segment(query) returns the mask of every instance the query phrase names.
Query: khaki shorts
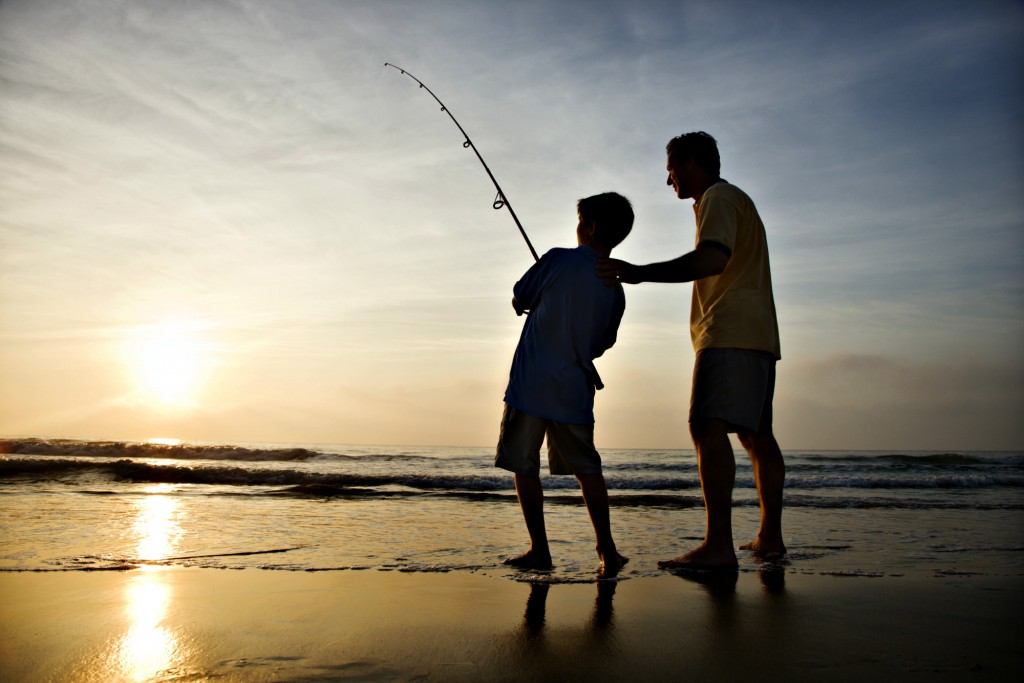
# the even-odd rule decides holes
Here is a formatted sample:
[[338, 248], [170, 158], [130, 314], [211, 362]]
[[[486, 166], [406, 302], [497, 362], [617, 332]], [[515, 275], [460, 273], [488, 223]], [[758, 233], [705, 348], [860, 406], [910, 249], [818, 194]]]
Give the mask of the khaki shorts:
[[723, 348], [712, 348], [699, 351], [695, 360], [689, 419], [691, 423], [712, 419], [723, 420], [731, 432], [742, 431], [765, 435], [772, 435], [773, 412], [772, 407], [775, 384], [775, 357], [770, 353], [743, 349]]
[[601, 458], [593, 444], [594, 424], [571, 424], [538, 418], [522, 412], [506, 404], [502, 419], [494, 466], [519, 474], [538, 476], [540, 472], [540, 448], [546, 434], [547, 439], [549, 472], [554, 475], [585, 475], [601, 473]]

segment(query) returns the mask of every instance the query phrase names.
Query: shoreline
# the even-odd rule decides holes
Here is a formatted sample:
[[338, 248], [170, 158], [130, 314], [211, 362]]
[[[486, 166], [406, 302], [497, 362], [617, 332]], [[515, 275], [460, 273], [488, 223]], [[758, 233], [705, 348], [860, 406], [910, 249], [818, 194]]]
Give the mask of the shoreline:
[[0, 678], [6, 681], [269, 680], [470, 681], [676, 680], [680, 677], [724, 681], [770, 676], [788, 680], [947, 680], [969, 673], [973, 680], [1011, 680], [1024, 670], [1019, 641], [1024, 629], [1024, 576], [874, 577], [745, 572], [739, 574], [642, 577], [592, 583], [529, 583], [466, 572], [414, 573], [379, 571], [311, 572], [145, 567], [130, 572], [0, 572]]

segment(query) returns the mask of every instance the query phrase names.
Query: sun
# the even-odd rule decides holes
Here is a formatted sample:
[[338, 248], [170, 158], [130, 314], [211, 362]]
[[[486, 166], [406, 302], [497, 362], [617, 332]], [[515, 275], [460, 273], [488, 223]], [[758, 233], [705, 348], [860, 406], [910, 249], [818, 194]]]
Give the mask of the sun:
[[165, 321], [136, 328], [130, 336], [128, 357], [137, 396], [144, 402], [165, 408], [187, 408], [196, 406], [206, 371], [209, 366], [209, 353], [199, 325], [174, 321]]

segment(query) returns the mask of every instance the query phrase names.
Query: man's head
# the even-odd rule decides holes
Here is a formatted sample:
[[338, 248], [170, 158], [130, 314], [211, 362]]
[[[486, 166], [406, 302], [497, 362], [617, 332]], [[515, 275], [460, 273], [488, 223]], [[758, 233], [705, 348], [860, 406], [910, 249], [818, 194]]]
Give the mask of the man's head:
[[720, 158], [715, 139], [704, 132], [691, 132], [672, 138], [666, 148], [668, 177], [667, 184], [675, 189], [677, 196], [682, 199], [695, 198], [720, 177]]
[[608, 252], [622, 242], [630, 233], [634, 220], [634, 215], [630, 202], [622, 195], [612, 192], [608, 192], [581, 199], [577, 202], [579, 221], [577, 229], [579, 244], [604, 247]]

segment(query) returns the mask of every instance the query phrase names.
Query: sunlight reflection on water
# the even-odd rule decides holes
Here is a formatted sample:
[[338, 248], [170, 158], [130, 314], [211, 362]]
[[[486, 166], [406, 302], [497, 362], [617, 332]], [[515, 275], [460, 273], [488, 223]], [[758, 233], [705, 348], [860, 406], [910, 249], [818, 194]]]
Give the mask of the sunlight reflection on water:
[[167, 613], [171, 597], [170, 587], [160, 580], [161, 568], [154, 571], [144, 571], [135, 577], [126, 591], [129, 628], [120, 641], [118, 649], [118, 666], [129, 680], [140, 681], [151, 679], [161, 672], [172, 668], [180, 656], [177, 639], [171, 631], [162, 625]]
[[[151, 680], [159, 674], [172, 669], [183, 660], [182, 645], [172, 630], [164, 626], [173, 598], [172, 588], [164, 579], [166, 567], [145, 565], [139, 568], [128, 585], [125, 592], [128, 627], [118, 644], [116, 666], [128, 680], [137, 681]], [[140, 560], [158, 560], [172, 556], [183, 533], [181, 522], [181, 512], [179, 500], [163, 494], [172, 492], [174, 486], [161, 484], [145, 487], [146, 495], [138, 500], [133, 523], [133, 533], [137, 539], [136, 554]]]

